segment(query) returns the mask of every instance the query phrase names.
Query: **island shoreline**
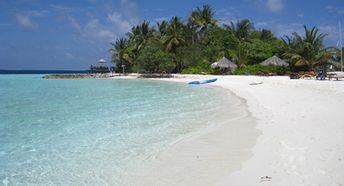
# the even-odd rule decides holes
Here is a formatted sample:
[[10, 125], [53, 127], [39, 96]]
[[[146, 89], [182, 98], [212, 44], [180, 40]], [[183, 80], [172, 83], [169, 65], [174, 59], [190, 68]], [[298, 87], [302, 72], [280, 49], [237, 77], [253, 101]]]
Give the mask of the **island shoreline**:
[[344, 108], [344, 100], [339, 98], [344, 97], [344, 81], [291, 80], [284, 76], [270, 77], [248, 76], [223, 76], [201, 75], [174, 75], [173, 78], [164, 78], [159, 80], [179, 82], [186, 83], [191, 80], [218, 78], [212, 85], [227, 89], [247, 101], [248, 110], [257, 120], [256, 128], [262, 133], [258, 138], [256, 143], [252, 150], [253, 156], [249, 159], [243, 162], [241, 168], [233, 172], [229, 173], [220, 180], [209, 184], [218, 186], [233, 185], [255, 185], [259, 184], [270, 185], [337, 185], [344, 184], [344, 179], [342, 175], [344, 168], [343, 162], [344, 146], [343, 126], [340, 108]]

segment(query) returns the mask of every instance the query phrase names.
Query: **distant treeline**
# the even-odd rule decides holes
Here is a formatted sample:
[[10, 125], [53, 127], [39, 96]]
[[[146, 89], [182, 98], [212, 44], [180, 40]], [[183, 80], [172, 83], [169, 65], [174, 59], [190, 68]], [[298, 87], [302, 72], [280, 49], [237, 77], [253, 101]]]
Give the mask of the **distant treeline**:
[[251, 21], [247, 19], [240, 20], [219, 25], [221, 20], [214, 18], [215, 12], [210, 5], [204, 5], [193, 10], [185, 20], [177, 16], [173, 17], [169, 20], [164, 20], [153, 25], [146, 21], [132, 28], [125, 36], [112, 43], [112, 59], [120, 70], [124, 64], [127, 72], [156, 73], [166, 72], [167, 73], [217, 73], [215, 69], [210, 68], [210, 64], [224, 57], [228, 58], [239, 66], [239, 70], [248, 66], [255, 65], [272, 56], [276, 55], [285, 60], [290, 64], [289, 71], [308, 70], [312, 70], [321, 61], [327, 60], [340, 61], [340, 50], [335, 47], [324, 47], [323, 40], [327, 35], [326, 33], [320, 33], [317, 27], [309, 28], [304, 25], [304, 37], [295, 32], [290, 36], [285, 36], [281, 38], [276, 37], [272, 31], [267, 29], [256, 29]]

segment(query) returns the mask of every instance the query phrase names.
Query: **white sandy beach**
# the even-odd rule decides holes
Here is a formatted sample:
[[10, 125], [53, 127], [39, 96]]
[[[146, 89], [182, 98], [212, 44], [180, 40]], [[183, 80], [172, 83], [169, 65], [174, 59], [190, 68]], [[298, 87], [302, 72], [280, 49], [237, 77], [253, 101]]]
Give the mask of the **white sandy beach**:
[[[344, 122], [343, 118], [344, 108], [344, 81], [291, 80], [287, 77], [224, 76], [175, 75], [175, 78], [163, 79], [169, 81], [187, 82], [191, 80], [217, 77], [218, 81], [212, 84], [231, 91], [240, 97], [246, 100], [247, 108], [257, 121], [250, 117], [244, 117], [236, 121], [238, 125], [234, 126], [223, 125], [219, 128], [201, 136], [187, 139], [177, 144], [168, 151], [162, 153], [157, 158], [157, 164], [144, 175], [145, 179], [141, 179], [143, 185], [216, 185], [220, 186], [237, 185], [251, 186], [262, 185], [344, 185]], [[257, 83], [264, 81], [258, 85], [248, 85], [252, 83]], [[239, 139], [241, 142], [232, 142]]]
[[[257, 127], [262, 133], [253, 149], [253, 157], [244, 163], [241, 169], [232, 173], [222, 180], [218, 185], [317, 185], [344, 185], [344, 121], [343, 117], [344, 101], [344, 81], [338, 81], [294, 80], [291, 80], [287, 77], [272, 77], [264, 78], [264, 83], [260, 85], [250, 86], [249, 83], [262, 81], [262, 77], [223, 77], [215, 84], [231, 90], [241, 97], [247, 100], [250, 112], [258, 119], [258, 123]], [[271, 181], [261, 182], [262, 176], [267, 176], [272, 177]]]

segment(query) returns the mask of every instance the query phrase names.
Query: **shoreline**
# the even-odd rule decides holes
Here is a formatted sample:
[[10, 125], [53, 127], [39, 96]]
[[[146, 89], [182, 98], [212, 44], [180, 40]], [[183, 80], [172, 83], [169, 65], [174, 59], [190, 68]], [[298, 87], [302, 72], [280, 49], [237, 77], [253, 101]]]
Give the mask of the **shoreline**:
[[[261, 132], [256, 129], [256, 118], [252, 116], [248, 109], [247, 101], [229, 89], [223, 88], [219, 86], [211, 84], [207, 84], [203, 87], [214, 89], [215, 93], [233, 102], [234, 110], [230, 110], [215, 122], [213, 122], [208, 126], [192, 133], [177, 142], [158, 154], [150, 160], [147, 166], [143, 168], [143, 171], [139, 171], [135, 175], [135, 179], [133, 185], [172, 185], [203, 186], [214, 185], [235, 171], [240, 170], [242, 163], [252, 158], [253, 154], [252, 150], [255, 145], [257, 139]], [[151, 80], [184, 83], [197, 79], [207, 78], [212, 76], [182, 75], [175, 75], [171, 78], [147, 78]], [[114, 79], [133, 79], [138, 78], [135, 73], [128, 77], [114, 77]]]
[[[190, 75], [176, 75], [172, 78], [164, 79], [157, 79], [162, 80], [178, 82], [186, 82], [190, 80], [205, 79], [217, 77], [218, 81], [211, 84], [231, 91], [238, 96], [247, 100], [248, 109], [257, 120], [256, 128], [262, 132], [252, 150], [253, 155], [250, 159], [243, 162], [240, 169], [225, 175], [222, 179], [210, 184], [219, 186], [236, 185], [344, 185], [344, 179], [342, 175], [344, 171], [344, 137], [342, 134], [344, 130], [342, 111], [344, 107], [344, 81], [291, 80], [287, 77], [230, 76]], [[257, 85], [248, 85], [251, 83], [263, 82], [263, 84]]]
[[240, 169], [242, 162], [250, 159], [253, 154], [251, 150], [255, 144], [257, 138], [261, 132], [255, 128], [256, 120], [247, 109], [246, 101], [242, 99], [229, 90], [217, 86], [207, 85], [207, 88], [211, 88], [223, 96], [230, 98], [231, 105], [234, 110], [225, 110], [216, 121], [210, 121], [209, 125], [189, 134], [159, 153], [151, 159], [143, 171], [138, 171], [135, 176], [134, 185], [176, 185], [201, 186], [212, 185], [232, 172]]

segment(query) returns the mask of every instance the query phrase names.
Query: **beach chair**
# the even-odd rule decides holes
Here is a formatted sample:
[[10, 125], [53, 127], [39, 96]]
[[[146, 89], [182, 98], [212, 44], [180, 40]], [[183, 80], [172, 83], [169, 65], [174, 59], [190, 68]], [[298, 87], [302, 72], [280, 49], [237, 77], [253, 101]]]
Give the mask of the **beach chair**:
[[344, 79], [344, 74], [339, 72], [331, 72], [327, 74], [327, 78], [330, 80], [334, 79], [337, 80], [337, 81], [342, 79], [343, 77]]

